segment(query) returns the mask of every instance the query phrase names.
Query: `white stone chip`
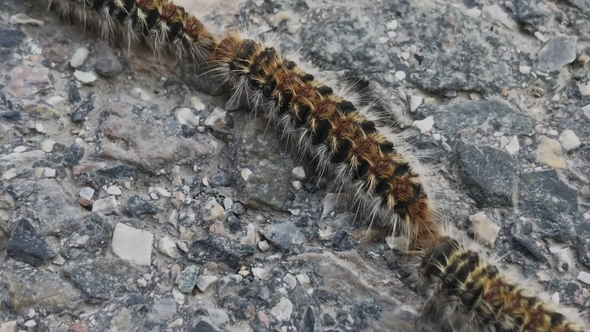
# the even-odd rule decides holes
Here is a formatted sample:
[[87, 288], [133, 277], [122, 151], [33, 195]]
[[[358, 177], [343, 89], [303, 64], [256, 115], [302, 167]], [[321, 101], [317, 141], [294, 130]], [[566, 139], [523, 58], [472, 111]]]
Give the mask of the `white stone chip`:
[[149, 266], [151, 262], [152, 247], [154, 236], [152, 233], [134, 228], [126, 225], [122, 223], [118, 223], [115, 228], [111, 246], [114, 254], [115, 254], [121, 258], [141, 266]]

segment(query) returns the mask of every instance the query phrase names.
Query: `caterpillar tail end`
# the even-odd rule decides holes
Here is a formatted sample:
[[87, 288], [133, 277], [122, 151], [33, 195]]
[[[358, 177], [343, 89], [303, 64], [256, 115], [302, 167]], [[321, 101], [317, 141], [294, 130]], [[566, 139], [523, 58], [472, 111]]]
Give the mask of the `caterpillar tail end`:
[[418, 278], [428, 296], [425, 313], [449, 322], [455, 331], [473, 331], [508, 332], [524, 331], [533, 332], [582, 332], [585, 330], [575, 317], [567, 317], [525, 289], [510, 281], [501, 273], [497, 267], [484, 261], [477, 252], [466, 248], [450, 237], [443, 237], [422, 254], [418, 269]]

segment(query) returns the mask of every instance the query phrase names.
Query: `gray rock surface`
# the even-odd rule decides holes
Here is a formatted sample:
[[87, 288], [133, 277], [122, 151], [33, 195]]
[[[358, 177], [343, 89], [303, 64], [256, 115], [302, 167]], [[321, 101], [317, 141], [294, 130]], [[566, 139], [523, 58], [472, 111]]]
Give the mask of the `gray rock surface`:
[[[0, 273], [0, 323], [15, 322], [19, 331], [35, 321], [37, 331], [387, 331], [412, 330], [425, 302], [400, 269], [400, 256], [374, 227], [369, 233], [362, 213], [350, 208], [345, 196], [337, 202], [330, 176], [316, 172], [316, 160], [305, 159], [260, 116], [249, 111], [241, 98], [227, 99], [228, 86], [208, 68], [181, 64], [162, 51], [157, 62], [148, 47], [104, 42], [93, 28], [83, 29], [27, 1], [5, 0], [0, 8]], [[299, 55], [363, 94], [362, 101], [383, 109], [385, 126], [397, 119], [396, 132], [409, 143], [409, 150], [432, 167], [430, 182], [441, 189], [435, 198], [447, 220], [469, 241], [471, 216], [481, 213], [498, 229], [488, 252], [500, 259], [499, 266], [515, 268], [526, 276], [534, 289], [558, 294], [561, 303], [585, 313], [590, 306], [588, 287], [577, 275], [590, 269], [590, 148], [590, 76], [590, 25], [585, 0], [551, 1], [522, 0], [498, 2], [472, 1], [308, 1], [302, 0], [224, 1], [207, 16], [220, 28], [240, 14], [256, 32], [281, 32], [278, 42], [286, 53], [300, 50]], [[92, 85], [82, 84], [75, 77], [70, 60], [79, 49], [89, 49], [88, 55], [76, 63], [76, 70], [95, 73]], [[538, 150], [548, 138], [556, 142], [553, 151], [560, 163], [539, 163]], [[10, 17], [24, 13], [46, 25], [9, 25]], [[33, 229], [18, 246], [11, 236], [22, 232], [22, 219], [28, 220]], [[421, 332], [449, 331], [427, 317]], [[573, 147], [560, 138], [569, 129], [581, 141]], [[208, 204], [215, 207], [216, 218], [212, 218]]]

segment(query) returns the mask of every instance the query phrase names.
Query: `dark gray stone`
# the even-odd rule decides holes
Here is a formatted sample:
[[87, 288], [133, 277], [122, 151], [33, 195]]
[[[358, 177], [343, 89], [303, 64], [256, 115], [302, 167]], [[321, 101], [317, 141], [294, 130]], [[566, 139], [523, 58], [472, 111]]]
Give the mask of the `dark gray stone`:
[[306, 19], [307, 23], [303, 25], [301, 32], [301, 40], [305, 41], [302, 49], [308, 54], [314, 55], [317, 60], [321, 60], [326, 65], [336, 68], [349, 70], [356, 76], [371, 72], [377, 72], [381, 74], [386, 71], [390, 64], [388, 46], [379, 42], [378, 37], [386, 34], [383, 26], [370, 21], [361, 23], [357, 17], [352, 16], [347, 7], [333, 6], [327, 6], [308, 12]]
[[442, 130], [445, 135], [450, 136], [467, 127], [478, 127], [490, 133], [500, 131], [506, 134], [527, 134], [533, 131], [534, 121], [532, 118], [513, 109], [507, 103], [496, 100], [485, 100], [481, 101], [466, 102], [457, 104], [450, 104], [439, 108], [433, 115], [436, 127]]
[[75, 143], [73, 143], [69, 148], [65, 150], [63, 162], [65, 166], [73, 166], [77, 165], [84, 155], [85, 151], [83, 147]]
[[217, 242], [212, 236], [199, 240], [193, 242], [190, 247], [190, 251], [189, 255], [191, 259], [200, 264], [207, 264], [211, 262], [223, 263], [229, 268], [233, 270], [240, 269], [242, 260], [233, 250], [228, 250], [221, 244]]
[[332, 236], [332, 248], [336, 251], [346, 251], [350, 250], [354, 248], [356, 244], [356, 242], [352, 236], [350, 235], [345, 231], [339, 231]]
[[217, 330], [208, 323], [205, 321], [201, 321], [193, 326], [190, 330], [190, 332], [217, 332]]
[[23, 41], [26, 36], [26, 34], [19, 29], [8, 27], [4, 24], [0, 24], [0, 47], [12, 47], [19, 44]]
[[[287, 199], [290, 188], [290, 173], [294, 165], [292, 159], [281, 151], [279, 141], [276, 134], [269, 130], [264, 119], [254, 118], [244, 126], [241, 138], [235, 148], [237, 165], [230, 167], [236, 172], [232, 175], [237, 186], [239, 199], [246, 206], [259, 208], [264, 207], [280, 210], [286, 209], [290, 206]], [[243, 181], [239, 172], [245, 168], [251, 169], [252, 173], [247, 181]]]
[[483, 19], [469, 16], [462, 12], [461, 8], [451, 7], [441, 11], [439, 7], [433, 6], [427, 9], [417, 8], [413, 5], [407, 5], [410, 7], [402, 11], [407, 30], [413, 40], [420, 41], [423, 48], [418, 67], [410, 68], [409, 81], [421, 89], [440, 94], [457, 91], [475, 91], [483, 93], [499, 92], [505, 87], [514, 87], [518, 85], [518, 63], [523, 56], [502, 51], [500, 46], [514, 47], [510, 36], [490, 27]]
[[587, 15], [590, 15], [590, 0], [567, 0], [565, 1], [576, 7], [583, 13]]
[[28, 220], [23, 218], [18, 222], [11, 235], [7, 249], [7, 255], [12, 258], [29, 264], [36, 267], [39, 266], [49, 259], [55, 257], [56, 253], [51, 248], [45, 241], [43, 237], [39, 235], [34, 227]]
[[246, 208], [239, 202], [237, 202], [231, 205], [231, 211], [237, 215], [242, 215], [246, 213]]
[[264, 232], [264, 236], [271, 242], [281, 250], [287, 250], [291, 245], [303, 243], [305, 239], [304, 235], [301, 233], [294, 223], [290, 222], [285, 222], [278, 224], [273, 224], [269, 226], [267, 231]]
[[540, 29], [537, 28], [544, 26], [549, 17], [546, 12], [541, 11], [538, 7], [538, 2], [531, 0], [516, 0], [511, 3], [507, 3], [507, 6], [510, 7], [514, 14], [514, 18], [520, 23], [524, 24], [524, 28], [532, 34]]
[[211, 186], [216, 187], [226, 187], [230, 185], [230, 179], [228, 175], [224, 172], [219, 172], [221, 173], [216, 174], [211, 177], [209, 183], [210, 181]]
[[36, 192], [36, 197], [33, 205], [39, 218], [43, 223], [43, 228], [38, 230], [44, 234], [52, 233], [55, 234], [68, 234], [75, 229], [80, 226], [85, 217], [88, 215], [88, 212], [80, 207], [75, 198], [68, 192], [54, 179], [42, 179], [37, 182], [35, 186]]
[[85, 266], [74, 266], [66, 268], [64, 271], [65, 276], [71, 280], [84, 294], [93, 299], [105, 300], [110, 299], [113, 288], [113, 283], [109, 277], [93, 269], [89, 266], [83, 265]]
[[142, 200], [139, 195], [135, 195], [129, 198], [129, 199], [123, 207], [122, 212], [131, 217], [138, 217], [145, 214], [155, 214], [159, 211], [157, 207], [148, 202]]
[[96, 62], [94, 66], [94, 71], [98, 74], [105, 77], [114, 77], [121, 73], [123, 69], [123, 67], [119, 59], [115, 54], [111, 46], [107, 43], [100, 41], [102, 42], [98, 42], [98, 47], [94, 48], [96, 56]]
[[94, 92], [90, 92], [87, 96], [81, 103], [70, 115], [72, 121], [76, 123], [84, 121], [85, 117], [94, 109], [94, 97], [95, 93]]
[[[84, 248], [89, 252], [95, 253], [106, 250], [109, 248], [112, 236], [113, 228], [107, 219], [97, 214], [92, 214], [84, 221], [79, 231], [77, 236], [88, 236], [88, 241], [84, 244]], [[74, 241], [77, 239], [71, 239]]]
[[535, 224], [540, 234], [551, 237], [562, 242], [567, 242], [571, 240], [574, 234], [574, 221], [582, 219], [578, 206], [577, 195], [577, 191], [560, 180], [555, 170], [538, 172], [526, 173], [521, 175], [520, 196], [520, 203], [522, 211], [535, 219]]
[[175, 282], [181, 292], [186, 293], [192, 293], [193, 290], [196, 284], [197, 279], [199, 270], [199, 266], [194, 265], [189, 266], [179, 273], [177, 278]]
[[577, 37], [570, 37], [562, 35], [555, 36], [538, 52], [538, 69], [545, 72], [559, 71], [563, 66], [573, 62], [576, 58], [576, 43]]
[[461, 178], [463, 186], [468, 190], [469, 195], [477, 204], [480, 208], [485, 207], [512, 206], [516, 178], [518, 170], [518, 165], [517, 160], [503, 150], [487, 146], [478, 147], [470, 144], [460, 144], [456, 149], [456, 158], [458, 166], [458, 176]]
[[112, 168], [98, 170], [93, 174], [92, 179], [92, 184], [95, 189], [101, 188], [102, 186], [116, 184], [123, 181], [130, 181], [134, 186], [139, 176], [139, 170], [133, 166], [127, 165], [119, 165]]
[[172, 317], [176, 314], [177, 310], [177, 303], [171, 298], [161, 298], [154, 303], [152, 311], [152, 317], [157, 320], [162, 319], [168, 319]]

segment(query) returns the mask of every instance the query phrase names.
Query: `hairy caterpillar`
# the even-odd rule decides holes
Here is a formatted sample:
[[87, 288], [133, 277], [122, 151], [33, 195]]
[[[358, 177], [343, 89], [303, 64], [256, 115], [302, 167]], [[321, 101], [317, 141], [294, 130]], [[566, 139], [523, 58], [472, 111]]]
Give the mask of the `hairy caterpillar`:
[[162, 49], [167, 47], [173, 51], [179, 60], [184, 60], [202, 63], [212, 51], [216, 44], [215, 38], [194, 14], [186, 12], [184, 8], [166, 0], [47, 0], [48, 5], [55, 4], [59, 12], [64, 15], [71, 16], [77, 21], [85, 25], [97, 26], [101, 32], [104, 38], [114, 38], [117, 32], [128, 46], [139, 41], [142, 35], [157, 55]]
[[352, 192], [359, 205], [372, 216], [392, 222], [392, 227], [398, 226], [410, 238], [408, 252], [418, 257], [419, 262], [416, 267], [417, 278], [429, 293], [428, 312], [442, 320], [449, 319], [459, 331], [583, 331], [579, 327], [539, 299], [505, 278], [495, 266], [485, 262], [476, 251], [468, 249], [446, 235], [429, 200], [419, 177], [413, 170], [411, 162], [399, 152], [386, 130], [375, 125], [364, 111], [359, 111], [354, 104], [280, 54], [274, 48], [266, 47], [261, 43], [233, 35], [221, 41], [215, 52], [215, 59], [224, 66], [236, 93], [248, 94], [251, 107], [262, 111], [269, 120], [279, 125], [283, 133], [296, 140], [302, 151], [315, 157], [323, 171], [335, 173], [338, 186], [343, 190]]
[[380, 221], [400, 230], [409, 240], [406, 251], [412, 260], [416, 279], [428, 297], [425, 313], [435, 315], [437, 320], [450, 322], [455, 331], [583, 331], [580, 327], [537, 297], [507, 279], [495, 265], [486, 263], [478, 253], [447, 235], [419, 171], [415, 162], [400, 149], [399, 142], [391, 133], [376, 124], [375, 117], [365, 108], [357, 108], [357, 98], [347, 96], [328, 80], [285, 57], [274, 48], [265, 46], [263, 42], [240, 37], [237, 33], [230, 34], [216, 43], [214, 38], [196, 18], [171, 2], [155, 0], [121, 1], [96, 1], [70, 3], [65, 0], [56, 3], [63, 13], [76, 15], [83, 23], [92, 14], [105, 35], [109, 35], [116, 26], [128, 34], [127, 40], [131, 40], [142, 34], [148, 38], [156, 52], [168, 46], [181, 58], [213, 65], [216, 71], [229, 82], [234, 96], [246, 95], [251, 108], [261, 111], [270, 121], [278, 125], [283, 135], [297, 142], [300, 152], [310, 155], [318, 161], [320, 173], [335, 173], [337, 187], [352, 194], [360, 208], [373, 220]]

